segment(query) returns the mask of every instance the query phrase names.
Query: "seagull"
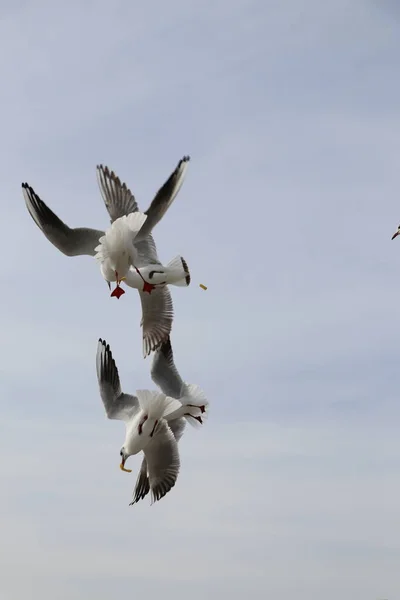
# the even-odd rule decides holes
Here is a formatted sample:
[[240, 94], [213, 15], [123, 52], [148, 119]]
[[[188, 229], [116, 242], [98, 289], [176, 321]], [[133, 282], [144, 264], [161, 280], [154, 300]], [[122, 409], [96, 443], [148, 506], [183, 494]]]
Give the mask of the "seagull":
[[[154, 354], [151, 370], [151, 378], [165, 395], [178, 399], [194, 397], [193, 405], [199, 406], [200, 412], [185, 415], [185, 418], [176, 419], [168, 422], [177, 442], [182, 438], [186, 424], [186, 419], [192, 425], [198, 427], [202, 425], [207, 414], [208, 406], [208, 402], [202, 390], [196, 385], [184, 383], [175, 365], [170, 337], [169, 337]], [[136, 483], [132, 501], [130, 505], [134, 504], [145, 497], [149, 492], [151, 486], [149, 469], [146, 456], [144, 456]]]
[[116, 287], [110, 295], [119, 299], [125, 292], [119, 285], [124, 279], [129, 286], [150, 294], [155, 288], [169, 284], [180, 286], [188, 286], [190, 282], [190, 273], [185, 259], [180, 256], [175, 257], [165, 267], [154, 263], [142, 268], [136, 267], [138, 254], [134, 244], [135, 239], [147, 218], [147, 214], [137, 211], [126, 216], [122, 216], [113, 222], [111, 226], [99, 240], [100, 244], [95, 248], [96, 252], [95, 258], [100, 264], [100, 271], [110, 288], [110, 282], [116, 282]]
[[391, 239], [394, 240], [399, 234], [400, 236], [400, 225], [399, 225], [397, 230], [393, 235]]
[[121, 461], [120, 466], [121, 470], [131, 472], [124, 467], [128, 457], [143, 451], [146, 462], [146, 482], [148, 486], [145, 495], [151, 490], [152, 503], [161, 499], [174, 487], [179, 473], [180, 463], [177, 441], [183, 433], [186, 417], [194, 418], [203, 412], [208, 404], [204, 397], [204, 393], [196, 385], [188, 389], [197, 391], [197, 395], [189, 395], [177, 400], [159, 391], [137, 390], [136, 395], [122, 393], [118, 370], [107, 342], [99, 338], [96, 357], [96, 368], [101, 398], [108, 418], [125, 421], [126, 433], [125, 441], [120, 451]]
[[[87, 228], [70, 228], [49, 208], [28, 183], [23, 183], [22, 186], [25, 202], [30, 215], [46, 237], [56, 248], [68, 257], [86, 255], [95, 256], [97, 246], [101, 237], [105, 236], [105, 231]], [[190, 158], [189, 156], [184, 156], [170, 176], [156, 194], [145, 214], [147, 218], [135, 239], [134, 244], [137, 254], [137, 268], [145, 267], [150, 264], [161, 264], [158, 258], [156, 246], [151, 232], [164, 215], [174, 200], [183, 182]], [[147, 357], [151, 352], [156, 350], [169, 336], [173, 319], [173, 303], [168, 287], [164, 286], [154, 290], [152, 294], [139, 290], [142, 308], [141, 326], [143, 330], [143, 356]], [[99, 165], [96, 172], [101, 194], [110, 218], [111, 224], [119, 218], [138, 211], [138, 206], [134, 196], [128, 187], [107, 166]]]

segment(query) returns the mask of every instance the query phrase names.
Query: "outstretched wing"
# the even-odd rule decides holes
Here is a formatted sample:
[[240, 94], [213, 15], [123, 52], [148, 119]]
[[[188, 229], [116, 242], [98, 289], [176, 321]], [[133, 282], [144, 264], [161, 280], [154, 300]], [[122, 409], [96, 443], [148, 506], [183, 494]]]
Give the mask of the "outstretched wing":
[[162, 218], [174, 200], [183, 183], [187, 168], [190, 160], [190, 156], [184, 156], [178, 163], [177, 167], [156, 194], [148, 209], [145, 212], [148, 218], [142, 228], [138, 235], [138, 240], [144, 239], [154, 228]]
[[[148, 474], [147, 461], [145, 456], [142, 461], [141, 467], [139, 473], [136, 483], [135, 488], [133, 495], [133, 499], [130, 505], [132, 505], [145, 498], [150, 490], [150, 483]], [[184, 418], [180, 418], [167, 422], [177, 442], [179, 441], [183, 434], [185, 428], [186, 422]]]
[[96, 368], [101, 398], [108, 418], [125, 421], [130, 420], [139, 409], [138, 399], [134, 396], [122, 393], [121, 388], [118, 371], [109, 346], [104, 340], [99, 338], [96, 359]]
[[[100, 164], [97, 168], [97, 175], [100, 191], [106, 207], [112, 222], [121, 217], [139, 210], [135, 197], [125, 183], [121, 183], [120, 178], [112, 171]], [[152, 236], [147, 234], [143, 236], [140, 230], [140, 239], [136, 236], [134, 244], [138, 254], [138, 262], [137, 266], [144, 266], [150, 263], [158, 263], [157, 251], [154, 240]]]
[[95, 248], [98, 244], [99, 238], [104, 235], [104, 231], [96, 230], [88, 228], [70, 228], [47, 206], [27, 183], [23, 183], [22, 186], [25, 202], [28, 210], [31, 216], [48, 240], [64, 254], [70, 256], [88, 255], [95, 256]]
[[162, 420], [159, 424], [159, 428], [152, 442], [145, 447], [144, 452], [147, 462], [147, 466], [152, 502], [153, 503], [159, 500], [169, 492], [175, 484], [179, 473], [180, 465], [180, 461], [177, 441], [165, 420]]
[[150, 490], [150, 486], [149, 479], [147, 471], [147, 462], [144, 456], [141, 466], [133, 494], [133, 499], [130, 505], [136, 504], [139, 500], [144, 499]]
[[144, 357], [148, 356], [151, 352], [157, 350], [160, 346], [168, 337], [171, 330], [173, 318], [173, 305], [171, 295], [167, 286], [156, 288], [149, 295], [147, 292], [139, 291], [142, 305], [142, 315], [143, 341], [143, 353]]
[[155, 353], [154, 356], [151, 369], [151, 377], [152, 379], [165, 395], [171, 396], [178, 399], [182, 396], [184, 383], [178, 372], [174, 362], [174, 358], [170, 338], [169, 336], [162, 344]]
[[121, 183], [120, 178], [106, 166], [98, 165], [96, 168], [98, 182], [101, 194], [107, 210], [111, 219], [111, 223], [117, 219], [128, 214], [138, 211], [138, 206], [134, 196], [125, 183]]

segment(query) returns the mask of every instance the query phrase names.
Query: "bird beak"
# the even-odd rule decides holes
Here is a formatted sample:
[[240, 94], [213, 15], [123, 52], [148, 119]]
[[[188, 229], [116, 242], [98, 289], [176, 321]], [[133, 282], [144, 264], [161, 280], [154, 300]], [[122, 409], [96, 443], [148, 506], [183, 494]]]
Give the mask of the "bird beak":
[[391, 239], [394, 240], [399, 234], [400, 236], [400, 230], [399, 230], [397, 231], [396, 231], [394, 235], [393, 235]]
[[125, 465], [126, 460], [127, 459], [123, 458], [121, 463], [120, 465], [120, 469], [125, 472], [131, 473], [132, 471], [128, 469], [126, 469], [124, 465]]

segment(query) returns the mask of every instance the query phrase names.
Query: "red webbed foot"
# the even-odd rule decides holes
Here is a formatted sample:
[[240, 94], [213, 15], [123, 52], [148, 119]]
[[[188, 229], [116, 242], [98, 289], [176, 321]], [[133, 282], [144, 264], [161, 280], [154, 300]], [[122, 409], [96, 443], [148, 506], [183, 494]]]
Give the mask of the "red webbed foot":
[[112, 291], [111, 296], [111, 297], [115, 297], [118, 299], [125, 293], [125, 289], [124, 291], [118, 284], [115, 289]]

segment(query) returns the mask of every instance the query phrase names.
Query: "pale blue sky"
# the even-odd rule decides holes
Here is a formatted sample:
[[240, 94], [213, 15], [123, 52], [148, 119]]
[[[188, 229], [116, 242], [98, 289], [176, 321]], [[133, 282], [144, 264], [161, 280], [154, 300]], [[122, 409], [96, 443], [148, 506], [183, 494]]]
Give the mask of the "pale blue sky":
[[[399, 367], [400, 361], [400, 242], [389, 240], [400, 222], [399, 172], [400, 150], [400, 10], [395, 2], [358, 0], [230, 0], [122, 2], [62, 2], [13, 0], [0, 5], [1, 161], [3, 215], [2, 306], [1, 398], [0, 599], [108, 600], [124, 595], [199, 600], [206, 598], [300, 600], [344, 600], [400, 597], [400, 523]], [[101, 336], [111, 344], [125, 391], [151, 386], [150, 361], [141, 359], [140, 302], [134, 291], [113, 302], [92, 258], [65, 258], [40, 233], [25, 208], [20, 183], [26, 180], [68, 225], [104, 228], [109, 221], [96, 184], [95, 165], [105, 163], [127, 182], [143, 209], [184, 154], [193, 157], [184, 184], [173, 206], [154, 232], [161, 261], [182, 253], [191, 267], [193, 286], [172, 290], [176, 314], [172, 336], [176, 363], [184, 380], [202, 385], [212, 405], [209, 421], [201, 431], [188, 428], [181, 443], [182, 470], [175, 489], [151, 508], [148, 500], [128, 507], [140, 460], [131, 459], [131, 477], [117, 469], [124, 425], [106, 420], [99, 396], [95, 371], [96, 340]]]

